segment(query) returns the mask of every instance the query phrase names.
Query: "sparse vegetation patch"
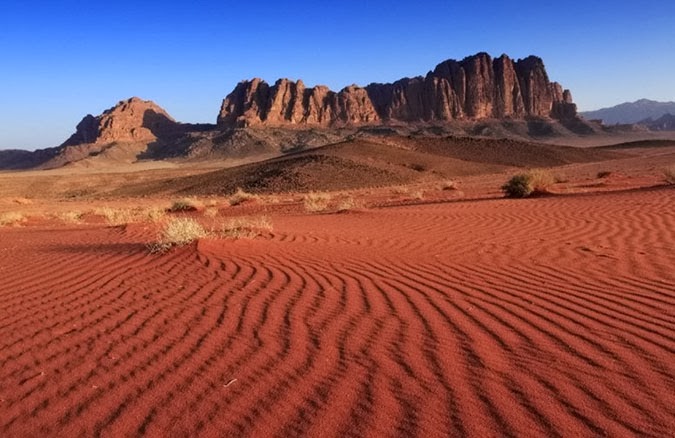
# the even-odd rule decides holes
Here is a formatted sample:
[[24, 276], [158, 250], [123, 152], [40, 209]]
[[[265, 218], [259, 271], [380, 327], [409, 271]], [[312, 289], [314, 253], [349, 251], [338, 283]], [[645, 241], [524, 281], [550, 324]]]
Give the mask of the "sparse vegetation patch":
[[174, 203], [170, 206], [168, 210], [170, 212], [181, 212], [196, 211], [199, 206], [197, 202], [193, 200], [189, 199], [183, 199], [172, 202]]
[[305, 195], [304, 200], [304, 206], [306, 211], [311, 212], [319, 212], [327, 210], [330, 204], [331, 199], [331, 195], [327, 193], [317, 192], [310, 192]]
[[357, 200], [350, 196], [340, 200], [337, 206], [337, 211], [342, 212], [356, 209], [364, 207], [362, 201]]
[[117, 226], [126, 224], [132, 222], [134, 218], [134, 213], [129, 209], [116, 209], [108, 207], [103, 207], [96, 210], [95, 213], [104, 217], [107, 223], [112, 226]]
[[525, 173], [514, 175], [508, 182], [501, 187], [507, 197], [516, 198], [521, 198], [531, 196], [537, 194], [541, 194], [548, 193], [550, 186], [554, 184], [555, 180], [549, 172], [544, 170], [533, 170]]
[[410, 193], [410, 195], [411, 199], [416, 200], [423, 200], [424, 198], [424, 191], [420, 189], [419, 190], [415, 190]]
[[510, 178], [508, 182], [501, 187], [507, 197], [516, 198], [521, 198], [529, 196], [533, 191], [531, 183], [531, 177], [527, 174], [517, 174]]
[[223, 237], [235, 239], [246, 238], [254, 238], [260, 236], [262, 233], [271, 231], [273, 227], [268, 217], [264, 216], [260, 216], [258, 217], [247, 217], [231, 218], [223, 224], [219, 234]]
[[234, 194], [229, 197], [228, 202], [231, 206], [235, 206], [239, 205], [248, 200], [257, 199], [258, 196], [250, 193], [246, 192], [239, 187]]
[[78, 211], [71, 211], [67, 212], [63, 212], [57, 215], [58, 218], [62, 221], [66, 223], [80, 223], [82, 220], [83, 213]]
[[8, 212], [0, 214], [0, 226], [15, 226], [24, 221], [26, 217], [22, 213], [18, 212]]
[[439, 189], [444, 191], [457, 190], [458, 188], [457, 183], [451, 180], [447, 180], [442, 182], [439, 184]]
[[209, 207], [204, 210], [204, 216], [211, 218], [216, 218], [214, 217], [218, 216], [219, 212], [218, 208], [214, 207]]
[[201, 238], [208, 236], [208, 232], [195, 220], [190, 218], [174, 218], [167, 222], [158, 235], [157, 241], [147, 245], [151, 253], [159, 253], [164, 252], [175, 246], [183, 246], [191, 243]]

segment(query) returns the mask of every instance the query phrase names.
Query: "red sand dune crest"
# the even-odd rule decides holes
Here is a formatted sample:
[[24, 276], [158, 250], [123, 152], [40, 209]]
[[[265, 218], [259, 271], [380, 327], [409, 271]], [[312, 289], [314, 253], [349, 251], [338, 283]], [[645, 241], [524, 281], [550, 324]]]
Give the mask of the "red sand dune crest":
[[148, 254], [144, 244], [154, 235], [149, 227], [109, 228], [99, 225], [54, 229], [42, 227], [0, 228], [0, 301], [0, 433], [4, 436], [50, 435], [247, 436], [669, 436], [675, 426], [675, 274], [673, 190], [667, 189], [521, 200], [490, 200], [379, 209], [344, 215], [274, 216], [274, 231], [262, 240], [209, 240], [159, 256]]

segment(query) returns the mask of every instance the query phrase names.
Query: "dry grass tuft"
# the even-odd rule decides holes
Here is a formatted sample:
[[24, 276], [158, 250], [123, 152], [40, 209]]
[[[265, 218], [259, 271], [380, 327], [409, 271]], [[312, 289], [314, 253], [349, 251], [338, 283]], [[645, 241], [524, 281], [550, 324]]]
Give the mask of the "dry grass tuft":
[[414, 200], [423, 200], [424, 198], [424, 191], [422, 190], [414, 190], [409, 193], [410, 198]]
[[259, 217], [243, 217], [230, 219], [223, 224], [219, 234], [223, 237], [235, 239], [244, 238], [254, 238], [260, 236], [263, 232], [272, 230], [273, 228], [269, 218], [265, 216], [261, 216]]
[[675, 164], [674, 164], [665, 168], [663, 172], [665, 179], [665, 181], [669, 184], [675, 184]]
[[352, 197], [348, 197], [340, 200], [337, 206], [337, 210], [340, 212], [363, 208], [363, 201], [357, 200]]
[[214, 217], [218, 216], [219, 212], [218, 208], [214, 207], [209, 207], [204, 210], [204, 216], [211, 218], [216, 218]]
[[304, 197], [304, 206], [306, 211], [311, 212], [319, 212], [327, 210], [330, 204], [331, 199], [331, 195], [327, 193], [317, 192], [309, 192]]
[[438, 186], [440, 190], [446, 191], [453, 190], [457, 190], [458, 186], [456, 182], [451, 180], [447, 180], [442, 182]]
[[169, 221], [160, 232], [156, 241], [147, 246], [151, 253], [159, 253], [164, 252], [175, 246], [183, 246], [191, 243], [201, 238], [208, 236], [208, 232], [196, 221], [190, 218], [174, 218]]
[[228, 202], [230, 206], [236, 206], [241, 204], [246, 201], [251, 200], [258, 199], [258, 195], [256, 195], [246, 192], [239, 187], [236, 192], [228, 198]]
[[70, 211], [68, 212], [63, 212], [58, 214], [57, 217], [59, 219], [63, 222], [66, 223], [79, 223], [82, 221], [83, 213], [78, 211]]
[[133, 223], [144, 222], [148, 221], [153, 222], [158, 222], [166, 216], [165, 210], [158, 207], [129, 209], [121, 208], [102, 207], [94, 210], [94, 213], [105, 218], [106, 222], [112, 226], [118, 226]]
[[117, 226], [126, 224], [135, 221], [135, 215], [133, 211], [129, 209], [116, 209], [108, 207], [103, 207], [95, 210], [95, 213], [99, 215], [104, 217], [107, 223], [112, 226]]
[[26, 219], [22, 213], [18, 212], [8, 212], [0, 214], [0, 226], [17, 226]]
[[529, 173], [533, 190], [533, 193], [548, 193], [549, 188], [555, 183], [555, 179], [549, 171], [540, 169], [532, 169]]
[[152, 207], [142, 210], [143, 217], [148, 220], [152, 222], [158, 222], [165, 218], [166, 214], [166, 210], [158, 207]]

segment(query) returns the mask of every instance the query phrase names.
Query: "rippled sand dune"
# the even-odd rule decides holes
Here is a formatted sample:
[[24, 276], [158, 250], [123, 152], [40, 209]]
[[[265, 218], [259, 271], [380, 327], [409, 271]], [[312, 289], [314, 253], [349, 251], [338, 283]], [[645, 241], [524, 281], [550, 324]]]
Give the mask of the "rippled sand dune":
[[396, 207], [337, 214], [273, 216], [274, 232], [257, 240], [208, 240], [161, 255], [149, 255], [144, 245], [153, 235], [141, 225], [122, 228], [92, 226], [0, 228], [0, 435], [5, 436], [368, 436], [565, 436], [672, 436], [675, 422], [675, 189], [662, 188], [613, 193], [520, 200], [487, 200]]

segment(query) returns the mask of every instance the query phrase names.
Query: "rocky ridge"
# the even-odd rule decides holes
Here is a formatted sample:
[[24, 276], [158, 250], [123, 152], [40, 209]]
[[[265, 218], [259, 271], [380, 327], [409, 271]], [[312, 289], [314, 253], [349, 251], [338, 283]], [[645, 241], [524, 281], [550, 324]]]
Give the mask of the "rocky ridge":
[[474, 136], [528, 139], [593, 133], [594, 128], [578, 117], [570, 92], [549, 79], [541, 59], [534, 56], [515, 61], [504, 55], [494, 59], [484, 52], [459, 61], [449, 60], [441, 63], [423, 77], [405, 78], [389, 84], [373, 83], [364, 87], [352, 85], [336, 93], [325, 86], [306, 87], [302, 81], [278, 80], [273, 86], [260, 79], [240, 82], [223, 101], [216, 125], [179, 123], [155, 103], [135, 97], [122, 101], [97, 116], [87, 115], [78, 124], [74, 134], [59, 146], [35, 151], [0, 151], [0, 169], [54, 168], [69, 164], [104, 167], [121, 163], [158, 159], [204, 159], [237, 158], [255, 155], [281, 155], [360, 137], [379, 136], [385, 131], [404, 136]]
[[406, 78], [387, 84], [374, 83], [364, 87], [352, 85], [336, 93], [324, 86], [306, 87], [301, 80], [279, 79], [273, 86], [258, 78], [240, 82], [223, 101], [217, 124], [221, 129], [257, 126], [287, 126], [300, 125], [327, 127], [392, 123], [422, 123], [467, 120], [539, 117], [559, 119], [572, 119], [576, 117], [576, 108], [569, 90], [564, 90], [560, 84], [550, 81], [541, 58], [533, 56], [514, 61], [505, 55], [493, 59], [486, 53], [480, 53], [460, 61], [450, 60], [444, 61], [424, 77]]
[[648, 118], [639, 122], [640, 125], [646, 126], [649, 130], [654, 131], [675, 131], [675, 115], [668, 113], [656, 119]]

